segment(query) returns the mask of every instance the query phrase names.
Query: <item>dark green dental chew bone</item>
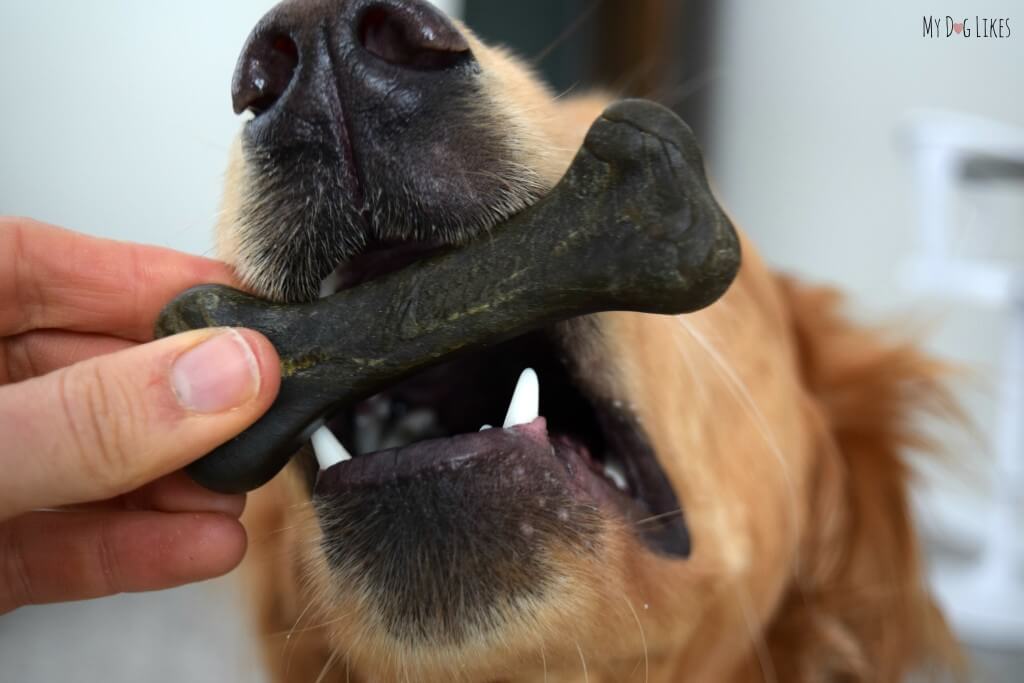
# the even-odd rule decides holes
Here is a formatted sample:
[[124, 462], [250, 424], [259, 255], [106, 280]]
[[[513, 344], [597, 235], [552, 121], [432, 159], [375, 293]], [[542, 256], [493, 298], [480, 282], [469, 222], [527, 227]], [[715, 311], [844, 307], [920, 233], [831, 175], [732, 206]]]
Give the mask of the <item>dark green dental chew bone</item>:
[[624, 101], [611, 106], [593, 126], [565, 177], [544, 199], [463, 247], [414, 264], [392, 274], [312, 303], [293, 305], [271, 303], [223, 286], [200, 286], [184, 293], [165, 308], [157, 325], [158, 337], [206, 327], [233, 326], [256, 329], [268, 337], [282, 357], [283, 378], [279, 396], [267, 414], [249, 429], [191, 466], [189, 472], [198, 483], [220, 492], [243, 492], [257, 488], [277, 474], [315, 429], [336, 411], [381, 391], [408, 376], [461, 353], [491, 345], [568, 318], [603, 311], [632, 311], [663, 314], [694, 312], [715, 302], [729, 287], [740, 265], [740, 247], [735, 231], [709, 190], [699, 149], [690, 129], [668, 109], [646, 101]]

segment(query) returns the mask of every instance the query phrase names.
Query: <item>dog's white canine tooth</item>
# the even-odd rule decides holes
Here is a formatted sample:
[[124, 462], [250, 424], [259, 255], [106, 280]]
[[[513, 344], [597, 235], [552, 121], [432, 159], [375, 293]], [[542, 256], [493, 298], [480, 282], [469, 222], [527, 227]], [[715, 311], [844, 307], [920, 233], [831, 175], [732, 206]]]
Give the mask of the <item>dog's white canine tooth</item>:
[[530, 423], [539, 416], [539, 380], [535, 371], [531, 368], [527, 368], [522, 373], [519, 378], [510, 403], [503, 426], [507, 428]]
[[625, 473], [621, 464], [616, 462], [606, 462], [604, 465], [604, 475], [613, 482], [616, 487], [621, 491], [628, 492], [628, 483]]
[[352, 459], [351, 455], [327, 427], [323, 426], [317, 429], [313, 434], [311, 439], [314, 451], [321, 470], [326, 470], [333, 466]]
[[485, 424], [480, 427], [479, 431], [481, 432], [493, 429], [493, 425]]

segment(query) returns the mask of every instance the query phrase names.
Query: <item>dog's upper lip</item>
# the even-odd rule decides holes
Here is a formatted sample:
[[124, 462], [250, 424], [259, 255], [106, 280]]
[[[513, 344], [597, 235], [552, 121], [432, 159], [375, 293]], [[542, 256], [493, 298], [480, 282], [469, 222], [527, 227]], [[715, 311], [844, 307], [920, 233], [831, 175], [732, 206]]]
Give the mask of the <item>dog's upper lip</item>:
[[379, 241], [366, 246], [361, 253], [340, 263], [322, 285], [321, 291], [326, 291], [327, 286], [332, 291], [342, 291], [401, 269], [419, 260], [430, 256], [445, 248], [442, 244], [430, 241], [409, 240], [399, 241]]

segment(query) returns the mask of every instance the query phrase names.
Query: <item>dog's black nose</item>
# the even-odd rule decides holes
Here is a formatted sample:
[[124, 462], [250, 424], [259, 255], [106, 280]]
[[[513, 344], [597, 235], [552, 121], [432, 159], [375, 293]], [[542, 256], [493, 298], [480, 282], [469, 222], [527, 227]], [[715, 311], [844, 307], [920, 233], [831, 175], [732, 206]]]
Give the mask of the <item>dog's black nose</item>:
[[[352, 76], [364, 80], [387, 81], [389, 90], [395, 93], [405, 87], [420, 88], [424, 85], [415, 72], [447, 71], [470, 58], [469, 44], [453, 23], [442, 13], [424, 0], [290, 0], [281, 4], [263, 19], [248, 40], [237, 65], [232, 86], [233, 105], [236, 113], [250, 110], [258, 116], [287, 99], [302, 70], [306, 69], [345, 87]], [[317, 77], [314, 82], [321, 87], [326, 79]], [[310, 93], [298, 93], [297, 97], [306, 97]]]
[[268, 34], [254, 37], [247, 46], [237, 66], [232, 87], [233, 104], [236, 115], [248, 110], [259, 115], [274, 105], [286, 91], [293, 78], [299, 59], [298, 48], [289, 36], [282, 34]]
[[360, 19], [358, 29], [359, 40], [362, 47], [375, 56], [395, 66], [409, 69], [438, 70], [451, 67], [470, 49], [463, 35], [437, 9], [420, 2], [403, 2], [388, 5], [378, 4], [369, 7]]

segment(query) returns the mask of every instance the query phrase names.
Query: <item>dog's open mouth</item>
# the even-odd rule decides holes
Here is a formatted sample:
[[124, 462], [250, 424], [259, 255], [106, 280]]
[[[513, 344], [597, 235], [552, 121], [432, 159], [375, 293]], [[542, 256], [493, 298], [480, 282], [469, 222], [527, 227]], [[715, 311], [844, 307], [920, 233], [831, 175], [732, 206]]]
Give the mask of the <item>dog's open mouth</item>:
[[[731, 224], [710, 193], [693, 133], [671, 111], [640, 100], [611, 105], [595, 122], [566, 174], [546, 196], [489, 230], [459, 238], [434, 231], [427, 242], [415, 234], [366, 246], [354, 256], [288, 259], [298, 278], [335, 272], [313, 286], [304, 303], [269, 302], [231, 288], [211, 285], [187, 291], [166, 307], [156, 328], [159, 336], [218, 324], [248, 327], [265, 333], [282, 358], [282, 384], [276, 402], [259, 422], [188, 468], [197, 481], [223, 492], [251, 491], [270, 480], [310, 438], [319, 460], [313, 494], [335, 563], [352, 562], [352, 543], [362, 543], [364, 557], [380, 555], [375, 539], [406, 537], [376, 568], [387, 574], [393, 558], [414, 548], [435, 558], [438, 543], [492, 544], [478, 556], [529, 557], [544, 564], [552, 547], [594, 548], [600, 529], [627, 523], [655, 550], [676, 557], [688, 555], [690, 543], [678, 501], [634, 409], [619, 360], [605, 335], [611, 311], [678, 315], [700, 310], [720, 299], [736, 276], [740, 261], [739, 243]], [[557, 542], [516, 549], [508, 544], [542, 536]], [[339, 558], [331, 548], [350, 548]], [[358, 577], [376, 574], [366, 566]]]
[[[508, 479], [508, 491], [529, 491], [531, 477], [552, 477], [552, 465], [570, 495], [627, 521], [653, 550], [672, 556], [688, 556], [691, 544], [678, 500], [626, 398], [600, 395], [589, 378], [610, 361], [604, 353], [580, 353], [601, 332], [596, 318], [579, 318], [542, 329], [433, 367], [331, 417], [326, 425], [355, 458], [320, 473], [316, 486], [317, 495], [333, 494], [354, 487], [378, 487], [402, 478], [419, 478], [457, 468], [467, 468], [484, 459], [508, 463], [504, 470], [480, 469]], [[438, 248], [430, 243], [380, 246], [375, 252], [341, 265], [324, 284], [326, 294], [400, 269]]]

